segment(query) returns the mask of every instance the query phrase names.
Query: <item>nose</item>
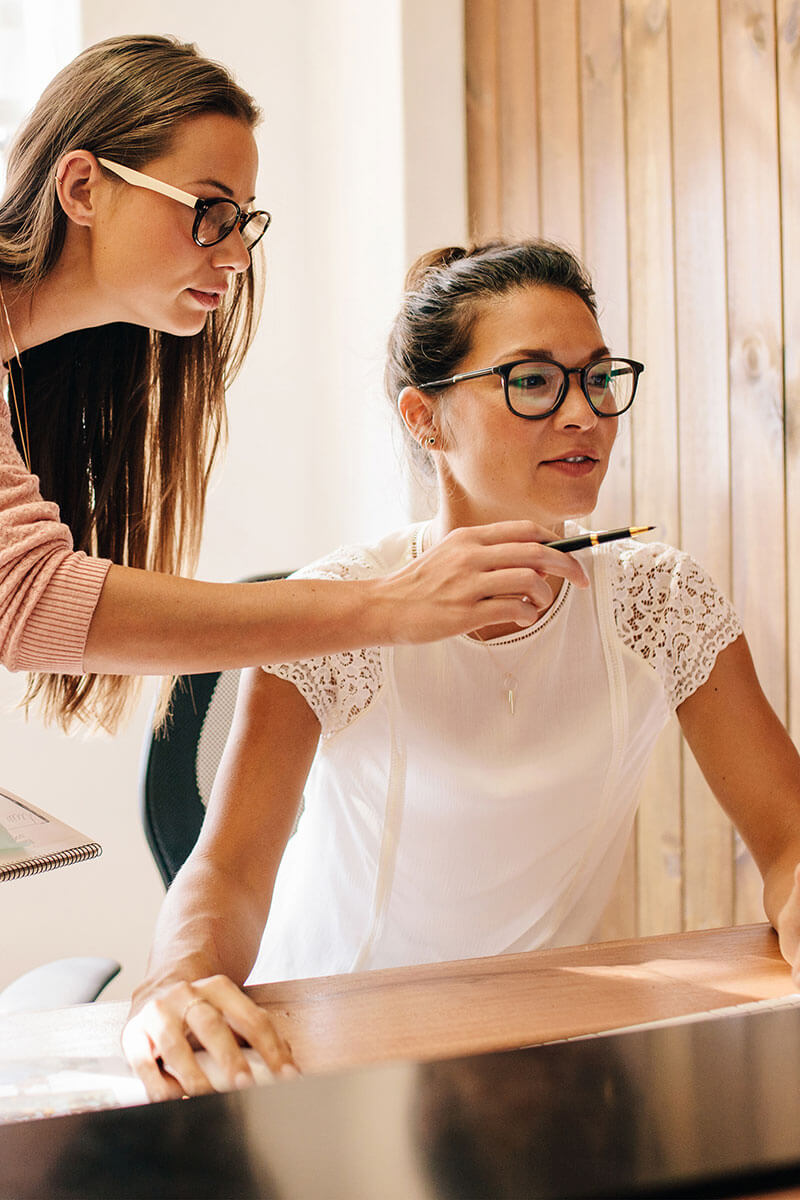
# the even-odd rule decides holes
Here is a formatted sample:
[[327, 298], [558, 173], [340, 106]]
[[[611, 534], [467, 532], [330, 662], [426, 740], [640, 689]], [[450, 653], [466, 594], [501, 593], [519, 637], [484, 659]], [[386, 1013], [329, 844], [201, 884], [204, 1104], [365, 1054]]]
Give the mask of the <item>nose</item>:
[[226, 268], [238, 273], [245, 271], [250, 265], [250, 253], [245, 245], [241, 231], [237, 225], [229, 235], [212, 247], [212, 263], [215, 267]]
[[567, 393], [562, 403], [553, 416], [554, 421], [559, 428], [567, 428], [590, 429], [597, 425], [599, 418], [589, 404], [581, 386], [579, 372], [570, 372], [567, 377]]

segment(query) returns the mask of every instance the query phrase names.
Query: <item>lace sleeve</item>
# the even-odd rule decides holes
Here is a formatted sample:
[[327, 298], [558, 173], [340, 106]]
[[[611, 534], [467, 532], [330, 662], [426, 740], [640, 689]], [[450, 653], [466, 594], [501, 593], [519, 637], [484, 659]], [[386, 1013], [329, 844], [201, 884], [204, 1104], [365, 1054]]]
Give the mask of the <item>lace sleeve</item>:
[[742, 633], [742, 627], [733, 608], [702, 567], [686, 553], [658, 543], [645, 544], [635, 543], [618, 551], [617, 571], [612, 571], [614, 616], [619, 635], [625, 644], [653, 667], [661, 680], [673, 711], [708, 679], [719, 653]]
[[[284, 663], [263, 664], [262, 669], [292, 683], [300, 692], [320, 722], [323, 737], [328, 738], [349, 724], [366, 709], [380, 690], [383, 678], [380, 647], [368, 647]], [[367, 551], [359, 547], [346, 547], [294, 573], [291, 579], [309, 579], [342, 580], [366, 578], [380, 570]]]

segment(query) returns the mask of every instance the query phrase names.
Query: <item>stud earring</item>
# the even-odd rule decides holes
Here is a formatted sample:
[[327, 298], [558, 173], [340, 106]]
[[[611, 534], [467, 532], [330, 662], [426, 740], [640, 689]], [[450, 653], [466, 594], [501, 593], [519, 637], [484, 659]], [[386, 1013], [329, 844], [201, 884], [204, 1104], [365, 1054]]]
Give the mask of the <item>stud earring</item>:
[[436, 443], [436, 435], [431, 435], [426, 439], [428, 447], [433, 447]]

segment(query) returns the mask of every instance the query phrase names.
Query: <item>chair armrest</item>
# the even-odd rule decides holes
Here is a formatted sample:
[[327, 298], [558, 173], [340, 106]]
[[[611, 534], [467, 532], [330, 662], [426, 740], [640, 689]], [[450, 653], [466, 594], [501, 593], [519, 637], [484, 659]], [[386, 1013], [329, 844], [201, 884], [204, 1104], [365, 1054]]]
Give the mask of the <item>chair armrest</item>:
[[0, 990], [0, 1013], [39, 1011], [93, 1002], [106, 986], [120, 971], [120, 964], [110, 958], [78, 956], [52, 961], [30, 970]]

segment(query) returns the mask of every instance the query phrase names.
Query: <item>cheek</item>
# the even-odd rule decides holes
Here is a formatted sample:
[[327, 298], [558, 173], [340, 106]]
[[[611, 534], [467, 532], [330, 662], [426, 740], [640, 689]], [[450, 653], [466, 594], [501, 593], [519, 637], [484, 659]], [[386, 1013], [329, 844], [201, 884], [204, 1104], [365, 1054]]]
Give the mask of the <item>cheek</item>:
[[605, 447], [607, 456], [610, 456], [614, 446], [618, 432], [619, 418], [612, 418], [607, 421], [609, 428], [603, 430]]

